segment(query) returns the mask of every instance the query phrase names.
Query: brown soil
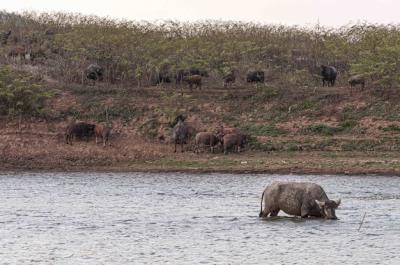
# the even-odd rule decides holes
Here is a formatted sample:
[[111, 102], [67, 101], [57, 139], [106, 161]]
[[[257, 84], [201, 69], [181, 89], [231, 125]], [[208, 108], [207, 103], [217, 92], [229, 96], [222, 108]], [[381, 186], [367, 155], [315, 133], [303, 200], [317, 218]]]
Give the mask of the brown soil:
[[242, 153], [224, 155], [220, 153], [211, 154], [207, 150], [199, 154], [195, 154], [189, 150], [190, 146], [185, 146], [186, 152], [173, 153], [173, 145], [144, 140], [140, 136], [123, 131], [111, 139], [111, 146], [104, 147], [95, 144], [93, 138], [89, 142], [77, 141], [70, 145], [64, 143], [62, 135], [57, 132], [64, 124], [49, 124], [36, 122], [27, 124], [19, 131], [9, 122], [0, 133], [0, 170], [4, 171], [15, 170], [75, 171], [142, 171], [167, 172], [171, 171], [194, 172], [275, 173], [324, 174], [379, 174], [400, 175], [400, 155], [396, 152], [260, 152], [248, 150]]

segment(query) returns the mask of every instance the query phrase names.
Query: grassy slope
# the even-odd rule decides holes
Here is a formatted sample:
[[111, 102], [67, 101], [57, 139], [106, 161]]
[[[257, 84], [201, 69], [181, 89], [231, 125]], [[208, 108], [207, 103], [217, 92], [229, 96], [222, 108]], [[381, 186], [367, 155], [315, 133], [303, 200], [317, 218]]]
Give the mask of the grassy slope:
[[[398, 156], [400, 127], [397, 90], [379, 90], [368, 88], [364, 91], [352, 90], [346, 87], [323, 88], [258, 86], [239, 86], [229, 89], [218, 88], [211, 79], [203, 91], [184, 90], [183, 97], [175, 87], [124, 88], [99, 85], [92, 87], [59, 84], [55, 81], [47, 80], [56, 94], [49, 104], [47, 119], [25, 119], [18, 131], [18, 120], [2, 117], [0, 125], [0, 168], [4, 170], [15, 169], [112, 170], [162, 170], [279, 172], [368, 173], [387, 173], [396, 174], [400, 172]], [[190, 151], [184, 153], [172, 154], [173, 146], [168, 143], [171, 132], [169, 124], [178, 112], [189, 115], [189, 123], [198, 130], [209, 130], [221, 124], [238, 127], [255, 137], [245, 153], [228, 155], [203, 153], [197, 156]], [[73, 117], [94, 122], [111, 120], [115, 129], [111, 147], [103, 148], [91, 142], [77, 142], [72, 146], [64, 145], [62, 136], [67, 120]], [[158, 136], [165, 136], [166, 142], [158, 142]]]

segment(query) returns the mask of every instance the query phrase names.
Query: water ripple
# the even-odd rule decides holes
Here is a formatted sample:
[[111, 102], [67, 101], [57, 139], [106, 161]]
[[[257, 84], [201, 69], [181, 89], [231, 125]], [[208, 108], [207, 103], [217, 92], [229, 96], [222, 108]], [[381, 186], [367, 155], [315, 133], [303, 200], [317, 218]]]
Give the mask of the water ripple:
[[[171, 174], [57, 173], [51, 174], [29, 173], [23, 174], [4, 174], [0, 176], [0, 236], [0, 264], [270, 264], [400, 264], [400, 208], [400, 178], [368, 176], [323, 176], [233, 175], [223, 174], [201, 175]], [[329, 197], [333, 199], [342, 198], [342, 204], [337, 213], [339, 220], [335, 221], [310, 218], [306, 220], [280, 213], [278, 217], [258, 218], [260, 195], [265, 186], [275, 180], [313, 181], [324, 187]], [[361, 228], [360, 224], [364, 213], [367, 213]]]

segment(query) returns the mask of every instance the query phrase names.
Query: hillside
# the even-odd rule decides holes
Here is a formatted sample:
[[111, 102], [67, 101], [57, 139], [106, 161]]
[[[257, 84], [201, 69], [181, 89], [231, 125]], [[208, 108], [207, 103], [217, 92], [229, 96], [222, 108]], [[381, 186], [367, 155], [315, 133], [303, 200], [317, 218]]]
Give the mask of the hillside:
[[[0, 170], [28, 169], [33, 170], [156, 170], [227, 171], [325, 173], [399, 173], [400, 95], [397, 85], [400, 69], [391, 63], [392, 58], [398, 58], [397, 47], [390, 44], [400, 37], [398, 28], [391, 26], [362, 26], [334, 31], [326, 29], [313, 30], [247, 25], [216, 24], [161, 26], [110, 23], [96, 18], [72, 17], [57, 15], [20, 15], [3, 13], [0, 31], [9, 29], [13, 32], [7, 42], [0, 47], [2, 52], [0, 82]], [[185, 153], [173, 154], [173, 146], [170, 142], [172, 121], [179, 114], [188, 115], [188, 123], [198, 131], [210, 131], [221, 125], [236, 127], [253, 137], [249, 145], [242, 154], [194, 154], [189, 144]], [[63, 136], [66, 124], [73, 119], [94, 122], [105, 122], [113, 124], [112, 147], [95, 146], [94, 139], [89, 142], [76, 142], [71, 146], [65, 144]], [[153, 86], [151, 79], [166, 68], [170, 71], [193, 65], [205, 69], [211, 74], [204, 80], [204, 89], [190, 91], [185, 85], [182, 89], [173, 83]], [[322, 87], [315, 66], [322, 62], [334, 65], [341, 71], [336, 87]], [[106, 79], [91, 86], [82, 77], [83, 68], [93, 61], [106, 67]], [[245, 72], [250, 69], [264, 69], [268, 75], [265, 83], [254, 85], [245, 83]], [[347, 76], [361, 71], [368, 75], [367, 87], [350, 89], [346, 83]], [[221, 77], [226, 70], [238, 68], [238, 80], [231, 88], [223, 88]], [[387, 50], [382, 45], [376, 48], [378, 36], [386, 36], [383, 42], [391, 47], [391, 57], [380, 64], [381, 70], [371, 66], [377, 58], [385, 58]], [[25, 56], [9, 54], [17, 47], [23, 47]], [[222, 33], [230, 40], [218, 45]], [[349, 44], [350, 33], [359, 38]], [[278, 46], [288, 39], [292, 40], [285, 46]]]

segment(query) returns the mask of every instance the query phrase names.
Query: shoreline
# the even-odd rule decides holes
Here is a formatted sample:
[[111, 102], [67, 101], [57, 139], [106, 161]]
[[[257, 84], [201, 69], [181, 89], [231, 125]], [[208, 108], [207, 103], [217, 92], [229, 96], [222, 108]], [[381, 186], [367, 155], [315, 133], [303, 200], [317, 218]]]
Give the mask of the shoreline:
[[292, 174], [301, 175], [331, 175], [358, 176], [367, 175], [400, 177], [400, 156], [397, 152], [383, 153], [325, 152], [287, 152], [267, 154], [260, 152], [249, 153], [214, 156], [207, 154], [197, 156], [189, 155], [185, 158], [180, 155], [172, 156], [168, 159], [164, 158], [141, 160], [129, 160], [114, 162], [97, 161], [93, 158], [89, 163], [87, 157], [72, 163], [66, 159], [59, 159], [55, 162], [49, 157], [40, 159], [24, 158], [0, 160], [0, 173], [37, 172], [122, 172], [162, 173], [213, 174], [267, 174], [288, 175]]

